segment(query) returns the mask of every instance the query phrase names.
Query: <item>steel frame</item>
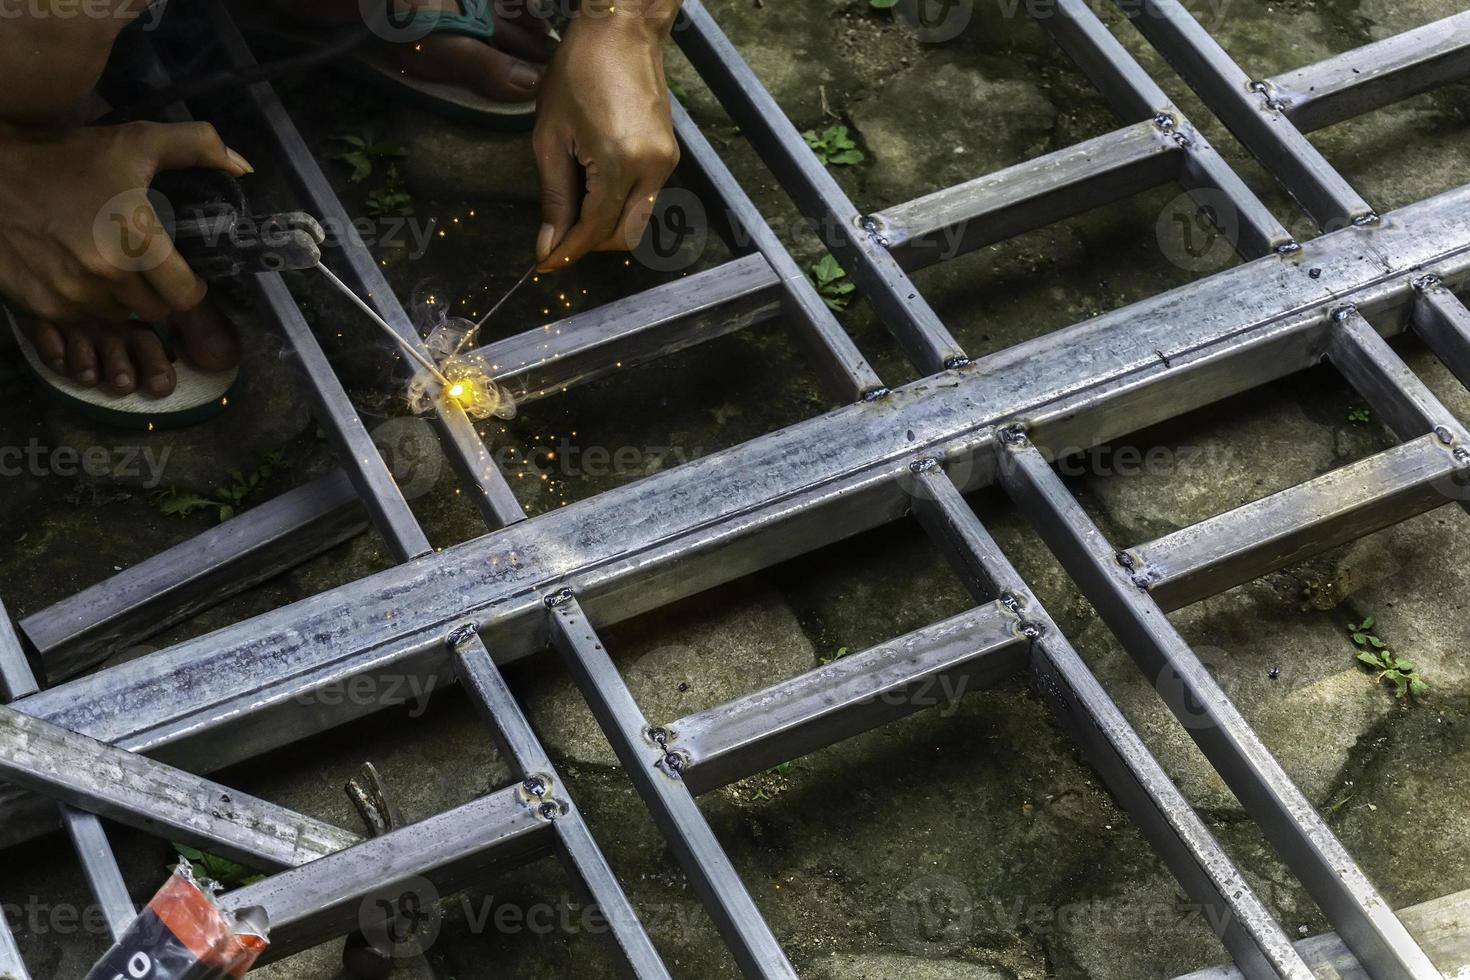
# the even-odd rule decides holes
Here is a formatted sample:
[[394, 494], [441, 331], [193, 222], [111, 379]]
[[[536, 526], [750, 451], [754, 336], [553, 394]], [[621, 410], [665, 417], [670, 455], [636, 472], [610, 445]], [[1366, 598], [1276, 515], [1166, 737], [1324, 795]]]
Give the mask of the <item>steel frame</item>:
[[[607, 918], [620, 961], [637, 977], [669, 974], [495, 664], [552, 646], [558, 651], [745, 974], [794, 977], [793, 968], [697, 806], [696, 795], [915, 710], [901, 693], [940, 675], [987, 683], [1023, 670], [1192, 897], [1205, 906], [1243, 976], [1310, 978], [1306, 963], [1006, 559], [961, 494], [996, 481], [1015, 500], [1149, 677], [1167, 669], [1214, 723], [1188, 728], [1371, 977], [1429, 979], [1439, 973], [1166, 619], [1165, 612], [1470, 493], [1470, 436], [1382, 339], [1412, 327], [1463, 382], [1470, 381], [1470, 314], [1452, 291], [1470, 276], [1470, 185], [1380, 218], [1309, 143], [1304, 133], [1470, 73], [1470, 15], [1461, 15], [1262, 83], [1253, 82], [1175, 0], [1142, 0], [1124, 10], [1328, 234], [1297, 243], [1080, 0], [1059, 0], [1037, 16], [1119, 111], [1122, 130], [874, 215], [861, 214], [844, 195], [697, 0], [685, 0], [678, 42], [802, 210], [831, 230], [831, 247], [926, 378], [887, 390], [690, 119], [676, 104], [675, 122], [695, 179], [727, 218], [741, 254], [720, 267], [491, 346], [504, 380], [534, 399], [780, 315], [844, 408], [528, 521], [467, 417], [450, 403], [434, 413], [445, 448], [492, 533], [438, 553], [428, 543], [279, 276], [256, 277], [256, 296], [297, 357], [344, 468], [19, 623], [52, 680], [87, 668], [114, 643], [138, 638], [325, 549], [371, 523], [402, 565], [187, 643], [41, 691], [8, 616], [0, 616], [0, 680], [11, 707], [0, 709], [0, 836], [9, 843], [37, 834], [58, 802], [94, 890], [117, 928], [132, 910], [96, 814], [210, 847], [279, 873], [227, 896], [227, 903], [265, 905], [277, 927], [273, 956], [291, 952], [356, 927], [363, 901], [425, 876], [447, 891], [480, 881], [493, 870], [555, 852]], [[906, 515], [914, 514], [976, 598], [969, 612], [711, 709], [662, 724], [649, 722], [594, 629]], [[1108, 544], [1049, 466], [1050, 452], [1100, 443], [1327, 359], [1379, 407], [1401, 446], [1132, 549]], [[972, 362], [920, 295], [908, 272], [1170, 181], [1236, 210], [1244, 266]], [[516, 784], [431, 819], [367, 840], [191, 775], [294, 742], [366, 709], [303, 707], [303, 696], [343, 679], [392, 671], [463, 682], [515, 772]], [[327, 219], [346, 215], [269, 84], [247, 93], [305, 199]], [[367, 250], [343, 243], [344, 275], [408, 341], [421, 342]], [[208, 11], [223, 48], [238, 66], [254, 60], [222, 5]], [[0, 968], [25, 976], [12, 936], [0, 926]]]

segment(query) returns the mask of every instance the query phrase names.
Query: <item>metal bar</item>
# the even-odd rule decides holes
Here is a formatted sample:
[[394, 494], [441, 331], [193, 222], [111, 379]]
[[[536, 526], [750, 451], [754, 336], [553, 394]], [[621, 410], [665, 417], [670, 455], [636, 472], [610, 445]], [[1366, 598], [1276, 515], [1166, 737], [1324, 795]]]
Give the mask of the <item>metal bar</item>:
[[306, 386], [318, 416], [372, 520], [373, 525], [401, 561], [413, 560], [432, 551], [397, 483], [355, 411], [346, 393], [279, 272], [254, 275], [252, 283], [258, 302], [277, 321], [310, 383]]
[[1409, 440], [1431, 432], [1460, 459], [1470, 463], [1470, 437], [1456, 418], [1392, 349], [1384, 339], [1355, 307], [1343, 307], [1334, 312], [1335, 325], [1329, 348], [1329, 358], [1400, 439]]
[[1470, 12], [1456, 14], [1405, 33], [1395, 35], [1270, 79], [1267, 83], [1269, 95], [1286, 105], [1285, 111], [1299, 130], [1310, 132], [1435, 89], [1470, 74]]
[[746, 977], [797, 977], [795, 972], [694, 800], [690, 787], [683, 783], [680, 773], [686, 760], [674, 749], [666, 749], [667, 734], [650, 726], [572, 594], [562, 593], [549, 600], [552, 640], [623, 766], [684, 869], [686, 874]]
[[[457, 403], [440, 400], [433, 418], [446, 447], [446, 455], [459, 473], [466, 491], [487, 523], [494, 528], [524, 518], [515, 497], [471, 421]], [[329, 227], [340, 230], [354, 228], [350, 218], [290, 116], [269, 83], [261, 82], [246, 86], [245, 93], [263, 119], [285, 167], [315, 211]], [[358, 239], [344, 232], [339, 241], [348, 282], [409, 345], [428, 357], [428, 351], [368, 248]], [[237, 68], [254, 67], [257, 61], [226, 7], [211, 3], [205, 11], [231, 64]]]
[[[1445, 977], [1462, 977], [1470, 973], [1470, 932], [1464, 925], [1470, 917], [1470, 891], [1463, 891], [1400, 910], [1398, 916], [1422, 944]], [[1374, 980], [1335, 933], [1326, 933], [1301, 940], [1295, 944], [1300, 956], [1315, 970], [1315, 975], [1340, 980]], [[1218, 966], [1191, 973], [1175, 980], [1242, 980], [1239, 971], [1229, 966]]]
[[1438, 277], [1428, 275], [1415, 284], [1421, 291], [1412, 316], [1413, 329], [1465, 387], [1470, 387], [1470, 311]]
[[[76, 808], [143, 830], [221, 853], [253, 867], [278, 868], [298, 865], [356, 843], [359, 837], [335, 827], [52, 724], [9, 707], [0, 707], [0, 773], [8, 782], [41, 793]], [[76, 828], [73, 832], [95, 843], [87, 828]]]
[[680, 774], [692, 793], [701, 794], [928, 707], [955, 701], [965, 693], [993, 685], [1023, 667], [1029, 642], [1019, 631], [1020, 619], [1010, 610], [995, 601], [900, 638], [845, 657], [775, 685], [662, 726], [668, 734], [668, 745], [687, 760]]
[[[99, 819], [93, 814], [78, 811], [63, 803], [58, 808], [60, 818], [72, 841], [77, 857], [112, 938], [117, 939], [134, 917], [135, 909], [118, 865]], [[12, 703], [33, 696], [39, 691], [39, 684], [4, 605], [0, 602], [0, 688], [4, 689], [6, 703]], [[7, 923], [0, 922], [0, 968], [5, 963], [5, 947], [14, 945]], [[10, 707], [0, 707], [0, 712], [14, 712]], [[17, 976], [25, 977], [23, 963]]]
[[268, 914], [271, 927], [271, 944], [265, 959], [277, 959], [386, 918], [407, 893], [431, 904], [434, 896], [426, 895], [425, 881], [441, 894], [450, 894], [485, 878], [490, 872], [519, 865], [548, 854], [552, 845], [551, 825], [555, 818], [542, 815], [540, 807], [556, 803], [531, 799], [516, 785], [445, 812], [232, 891], [220, 897], [226, 911], [261, 906]]
[[1119, 7], [1240, 140], [1325, 231], [1358, 221], [1371, 222], [1377, 217], [1370, 205], [1363, 199], [1293, 124], [1281, 105], [1239, 66], [1178, 0], [1139, 0], [1135, 3], [1119, 1]]
[[1178, 108], [1133, 57], [1084, 0], [1059, 0], [1053, 5], [1042, 5], [1031, 12], [1111, 103], [1116, 113], [1126, 123], [1147, 120], [1185, 153], [1178, 180], [1215, 221], [1243, 257], [1252, 259], [1271, 253], [1292, 242], [1292, 236]]
[[1248, 977], [1308, 980], [1312, 975], [1294, 952], [1283, 931], [1054, 623], [961, 496], [953, 481], [932, 461], [923, 462], [914, 490], [915, 514], [977, 601], [996, 595], [1024, 621], [1020, 629], [1031, 638], [1030, 663], [1035, 686], [1178, 879]]
[[[945, 386], [920, 381], [871, 404], [855, 404], [535, 518], [523, 528], [509, 528], [164, 651], [75, 680], [26, 700], [22, 710], [136, 751], [160, 752], [195, 772], [224, 765], [366, 713], [359, 705], [301, 710], [300, 695], [363, 673], [446, 673], [445, 636], [469, 617], [494, 642], [498, 658], [533, 653], [545, 629], [536, 590], [563, 582], [577, 589], [592, 614], [614, 622], [893, 519], [907, 506], [892, 481], [917, 453], [949, 459], [951, 467], [973, 466], [967, 487], [989, 481], [987, 464], [972, 454], [987, 427], [1019, 416], [1058, 445], [1089, 446], [1318, 363], [1333, 308], [1347, 301], [1381, 313], [1413, 302], [1412, 279], [1432, 267], [1451, 280], [1470, 266], [1470, 188], [1395, 213], [1365, 250], [1362, 229], [1347, 229], [1306, 244], [1296, 260], [1262, 259], [993, 355]], [[0, 821], [0, 841], [22, 839], [29, 833], [24, 820]], [[10, 816], [21, 803], [14, 792], [0, 789], [0, 815]]]
[[270, 500], [21, 620], [18, 626], [38, 651], [46, 677], [53, 683], [95, 665], [128, 644], [137, 643], [229, 597], [308, 560], [364, 531], [366, 525], [356, 492], [344, 473], [337, 471]]
[[1171, 182], [1180, 175], [1183, 149], [1150, 119], [971, 181], [944, 189], [872, 215], [873, 226], [907, 270], [925, 267], [1051, 224]]
[[811, 356], [827, 389], [841, 402], [851, 402], [884, 385], [823, 300], [810, 278], [804, 273], [678, 100], [670, 97], [675, 130], [687, 154], [717, 196], [733, 233], [759, 250], [779, 280], [789, 326], [795, 338]]
[[518, 403], [534, 401], [611, 374], [620, 369], [645, 363], [780, 315], [779, 280], [761, 255], [749, 255], [572, 316], [479, 348], [497, 380], [515, 391]]
[[1136, 583], [1148, 589], [1155, 602], [1167, 611], [1191, 604], [1409, 518], [1470, 495], [1470, 468], [1434, 435], [1426, 435], [1296, 486], [1128, 550]]
[[1440, 980], [1437, 971], [1299, 789], [1293, 783], [1147, 592], [1139, 588], [1116, 552], [1042, 456], [1017, 429], [1007, 430], [998, 473], [1002, 484], [1149, 678], [1155, 679], [1162, 696], [1217, 771], [1361, 961], [1384, 980]]
[[805, 215], [821, 225], [821, 239], [856, 282], [881, 319], [899, 339], [910, 359], [928, 375], [968, 362], [960, 345], [918, 291], [877, 233], [802, 139], [800, 134], [698, 0], [685, 0], [674, 35], [682, 50]]

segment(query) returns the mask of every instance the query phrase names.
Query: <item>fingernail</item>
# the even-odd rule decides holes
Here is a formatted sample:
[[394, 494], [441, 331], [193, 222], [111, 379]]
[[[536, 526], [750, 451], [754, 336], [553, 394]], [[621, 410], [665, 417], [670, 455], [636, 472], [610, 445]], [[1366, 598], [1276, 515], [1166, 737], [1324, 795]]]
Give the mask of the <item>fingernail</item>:
[[95, 370], [86, 369], [80, 372], [77, 379], [82, 384], [88, 386], [95, 385], [97, 378]]
[[255, 173], [254, 167], [240, 154], [235, 150], [227, 148], [227, 155], [231, 162], [242, 172], [242, 176]]
[[508, 79], [512, 85], [522, 88], [535, 88], [539, 83], [543, 73], [530, 63], [522, 61], [517, 61], [511, 67], [508, 74]]
[[170, 379], [167, 374], [162, 373], [152, 376], [149, 380], [148, 385], [151, 392], [156, 395], [161, 396], [168, 394], [170, 383]]
[[133, 385], [133, 379], [131, 375], [127, 373], [120, 373], [113, 378], [113, 387], [119, 391], [126, 391], [131, 389]]
[[205, 346], [209, 354], [213, 357], [222, 359], [230, 357], [234, 352], [234, 345], [226, 335], [216, 334], [206, 338]]
[[550, 254], [555, 242], [555, 227], [549, 223], [544, 223], [541, 227], [537, 242], [537, 251], [538, 261], [544, 261]]

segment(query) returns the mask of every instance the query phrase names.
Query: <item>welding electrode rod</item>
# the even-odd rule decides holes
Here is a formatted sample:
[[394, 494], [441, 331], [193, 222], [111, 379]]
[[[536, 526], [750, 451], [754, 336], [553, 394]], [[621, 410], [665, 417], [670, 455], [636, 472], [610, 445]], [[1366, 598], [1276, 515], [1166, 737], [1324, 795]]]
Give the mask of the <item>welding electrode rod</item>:
[[459, 354], [493, 316], [532, 276], [536, 270], [538, 264], [534, 263], [520, 278], [461, 339], [455, 349], [454, 354]]
[[319, 262], [316, 267], [335, 287], [388, 335], [400, 348], [407, 355], [431, 373], [441, 385], [448, 386], [449, 381], [434, 363], [405, 340], [362, 299], [326, 267]]

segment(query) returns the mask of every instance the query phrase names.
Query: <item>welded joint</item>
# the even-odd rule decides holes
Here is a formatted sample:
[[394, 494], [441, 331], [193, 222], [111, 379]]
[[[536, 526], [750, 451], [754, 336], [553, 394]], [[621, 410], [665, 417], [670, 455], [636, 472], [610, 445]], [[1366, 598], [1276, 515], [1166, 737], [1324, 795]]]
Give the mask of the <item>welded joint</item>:
[[1351, 220], [1352, 225], [1359, 228], [1370, 227], [1381, 225], [1383, 220], [1381, 215], [1375, 211], [1369, 211], [1353, 217]]
[[933, 457], [926, 457], [914, 461], [909, 464], [910, 471], [916, 474], [921, 474], [935, 471], [941, 468], [937, 459]]
[[864, 391], [860, 396], [860, 400], [865, 403], [873, 403], [884, 399], [891, 395], [891, 389], [883, 386], [878, 386]]
[[1252, 81], [1249, 86], [1249, 90], [1261, 97], [1262, 106], [1271, 112], [1284, 115], [1288, 112], [1292, 104], [1290, 100], [1276, 95], [1274, 88], [1266, 81]]
[[1146, 592], [1150, 591], [1156, 578], [1146, 567], [1142, 559], [1135, 553], [1126, 549], [1121, 549], [1115, 553], [1115, 561], [1128, 575], [1133, 584], [1142, 591]]
[[886, 250], [891, 248], [893, 243], [886, 227], [881, 218], [875, 215], [865, 215], [857, 217], [857, 225], [873, 245]]
[[527, 775], [516, 788], [516, 796], [519, 802], [534, 812], [538, 818], [549, 822], [560, 818], [568, 813], [570, 809], [568, 802], [557, 797], [555, 790], [555, 780], [549, 774], [533, 773]]
[[1001, 445], [1012, 447], [1023, 447], [1029, 444], [1029, 437], [1026, 425], [1018, 422], [1009, 424], [996, 429], [996, 438]]
[[1179, 147], [1187, 149], [1193, 144], [1192, 139], [1173, 112], [1167, 111], [1160, 111], [1152, 120], [1155, 127], [1163, 133]]
[[684, 772], [692, 762], [687, 753], [671, 747], [670, 743], [675, 739], [675, 733], [670, 729], [659, 725], [645, 730], [645, 736], [658, 750], [660, 756], [654, 763], [654, 767], [668, 777], [677, 780], [682, 780]]
[[1295, 255], [1303, 251], [1303, 245], [1295, 239], [1290, 239], [1275, 246], [1275, 253], [1280, 256], [1285, 257]]
[[960, 354], [947, 357], [943, 362], [943, 368], [946, 370], [955, 370], [969, 366], [973, 363], [972, 359], [966, 355]]
[[478, 627], [473, 621], [456, 626], [446, 637], [446, 644], [451, 650], [458, 651], [478, 636]]
[[570, 587], [564, 587], [546, 595], [542, 600], [547, 609], [555, 609], [565, 605], [575, 599], [575, 593]]

